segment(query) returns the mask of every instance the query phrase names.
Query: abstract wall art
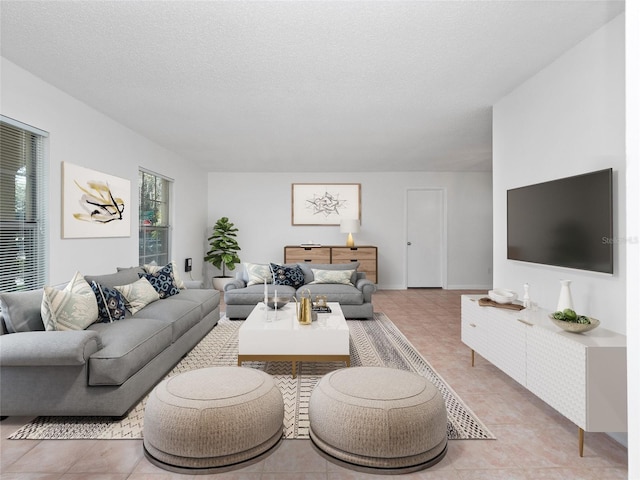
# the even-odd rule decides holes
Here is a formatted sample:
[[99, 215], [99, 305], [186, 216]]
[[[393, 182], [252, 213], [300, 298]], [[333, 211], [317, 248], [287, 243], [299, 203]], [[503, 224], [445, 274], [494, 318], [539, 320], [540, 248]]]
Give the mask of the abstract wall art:
[[324, 184], [316, 183], [299, 183], [292, 185], [292, 225], [339, 225], [342, 219], [361, 219], [361, 184], [331, 183]]
[[62, 238], [130, 237], [131, 233], [131, 186], [129, 180], [75, 165], [62, 161]]

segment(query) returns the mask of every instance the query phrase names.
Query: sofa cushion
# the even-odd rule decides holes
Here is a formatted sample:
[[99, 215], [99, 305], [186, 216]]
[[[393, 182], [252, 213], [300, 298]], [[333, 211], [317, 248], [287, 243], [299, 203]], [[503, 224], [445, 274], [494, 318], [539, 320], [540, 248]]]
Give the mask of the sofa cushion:
[[360, 305], [364, 303], [364, 297], [362, 292], [354, 286], [341, 284], [306, 284], [298, 290], [298, 296], [299, 298], [301, 293], [307, 289], [311, 292], [312, 299], [317, 295], [327, 295], [327, 302], [338, 302], [344, 305]]
[[270, 267], [273, 273], [274, 283], [276, 285], [286, 285], [297, 289], [305, 283], [305, 279], [304, 274], [299, 265], [296, 264], [292, 265], [282, 265], [271, 263]]
[[220, 305], [220, 292], [212, 289], [186, 289], [181, 291], [180, 295], [176, 297], [172, 297], [172, 299], [183, 301], [189, 301], [194, 302], [200, 305], [202, 310], [202, 317], [204, 317], [215, 310]]
[[90, 286], [80, 273], [76, 272], [71, 280], [65, 288], [61, 290], [54, 287], [45, 286], [42, 299], [41, 314], [45, 329], [49, 331], [58, 330], [83, 330], [98, 320], [98, 307], [96, 297]]
[[160, 296], [146, 278], [141, 278], [130, 284], [113, 287], [123, 294], [127, 302], [127, 307], [134, 316], [136, 313], [147, 305], [157, 300], [159, 300]]
[[85, 278], [90, 284], [93, 280], [102, 285], [113, 287], [120, 285], [126, 285], [135, 282], [139, 279], [138, 273], [145, 273], [142, 267], [129, 267], [127, 268], [118, 268], [117, 273], [101, 275], [86, 275]]
[[157, 292], [162, 300], [163, 299], [180, 293], [179, 289], [175, 282], [172, 272], [172, 265], [168, 264], [158, 270], [154, 273], [140, 273], [139, 278], [146, 278]]
[[172, 336], [172, 327], [161, 320], [147, 319], [139, 319], [131, 317], [120, 321], [111, 323], [95, 323], [88, 328], [99, 333], [102, 349], [92, 355], [89, 360], [89, 385], [121, 385], [136, 372], [146, 365], [171, 344]]
[[262, 264], [244, 263], [245, 275], [247, 279], [246, 283], [250, 286], [250, 285], [261, 284], [268, 283], [273, 283], [273, 275], [269, 264]]
[[[226, 305], [256, 305], [264, 300], [264, 285], [253, 285], [245, 288], [235, 289], [225, 291], [224, 298]], [[273, 285], [268, 285], [268, 294], [272, 296], [277, 289], [278, 296], [288, 296], [293, 297], [296, 291], [293, 287], [282, 285], [277, 286]]]
[[171, 342], [175, 342], [186, 332], [200, 321], [202, 317], [202, 309], [200, 305], [194, 302], [188, 301], [179, 301], [179, 295], [168, 299], [162, 299], [147, 306], [138, 312], [133, 318], [141, 322], [151, 319], [158, 321], [171, 326], [172, 330]]
[[91, 282], [91, 287], [95, 294], [98, 306], [98, 320], [104, 322], [111, 322], [125, 318], [126, 312], [126, 301], [121, 292], [114, 288], [101, 285], [94, 281]]
[[8, 332], [11, 333], [37, 331], [41, 331], [45, 330], [41, 315], [41, 307], [43, 295], [43, 289], [20, 292], [0, 293], [0, 308], [3, 319]]
[[352, 281], [352, 276], [355, 271], [349, 270], [325, 270], [315, 269], [311, 268], [314, 275], [314, 281], [310, 284], [340, 284], [353, 285]]
[[355, 285], [357, 278], [357, 269], [359, 266], [359, 262], [351, 262], [344, 264], [318, 264], [300, 263], [298, 264], [302, 270], [304, 274], [305, 278], [305, 284], [308, 284], [314, 281], [314, 277], [312, 269], [327, 270], [353, 270], [351, 279], [351, 283]]

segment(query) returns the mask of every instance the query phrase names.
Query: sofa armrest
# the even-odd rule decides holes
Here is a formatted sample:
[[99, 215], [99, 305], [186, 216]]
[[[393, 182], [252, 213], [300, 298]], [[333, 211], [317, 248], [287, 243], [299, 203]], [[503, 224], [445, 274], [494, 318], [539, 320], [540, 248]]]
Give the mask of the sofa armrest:
[[224, 288], [225, 292], [228, 291], [235, 289], [239, 289], [244, 288], [246, 287], [246, 283], [242, 280], [237, 278], [232, 281], [227, 283]]
[[372, 299], [372, 295], [377, 289], [376, 285], [372, 281], [365, 278], [359, 278], [356, 282], [355, 287], [359, 289], [363, 294], [363, 298], [365, 303], [370, 303]]
[[91, 355], [99, 350], [99, 340], [98, 333], [94, 331], [83, 330], [79, 331], [46, 331], [28, 332], [8, 334], [0, 336], [0, 366], [61, 366], [82, 365], [86, 363]]

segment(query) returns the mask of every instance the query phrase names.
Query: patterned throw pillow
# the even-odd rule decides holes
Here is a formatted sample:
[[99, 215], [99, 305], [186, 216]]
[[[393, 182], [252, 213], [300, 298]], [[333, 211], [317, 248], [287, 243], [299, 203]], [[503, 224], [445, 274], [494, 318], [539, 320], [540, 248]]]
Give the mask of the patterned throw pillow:
[[248, 281], [247, 286], [258, 284], [264, 284], [265, 280], [269, 284], [273, 282], [273, 276], [269, 265], [265, 264], [259, 264], [245, 263], [245, 268], [247, 275]]
[[146, 278], [141, 278], [137, 281], [128, 285], [118, 286], [113, 287], [122, 293], [126, 300], [128, 308], [132, 315], [136, 313], [147, 305], [157, 300], [160, 298], [158, 293]]
[[273, 275], [274, 285], [287, 285], [296, 288], [296, 289], [304, 285], [304, 275], [302, 269], [297, 265], [280, 265], [272, 263], [270, 265]]
[[152, 274], [156, 273], [167, 266], [172, 266], [172, 274], [174, 278], [175, 283], [179, 289], [185, 289], [186, 287], [183, 280], [179, 276], [177, 267], [175, 261], [172, 260], [168, 265], [163, 266], [159, 266], [155, 264], [145, 264], [142, 268], [148, 273]]
[[351, 280], [354, 270], [325, 270], [315, 269], [311, 268], [314, 276], [314, 281], [310, 282], [313, 284], [345, 284], [352, 285]]
[[103, 323], [108, 323], [125, 318], [126, 310], [126, 301], [124, 297], [119, 291], [114, 288], [105, 286], [93, 281], [91, 283], [91, 287], [96, 297], [98, 306], [99, 320]]
[[41, 316], [46, 330], [83, 330], [98, 320], [98, 309], [96, 297], [88, 283], [80, 273], [76, 272], [69, 284], [62, 290], [47, 286], [44, 287], [41, 309]]
[[172, 273], [172, 265], [168, 264], [156, 272], [152, 274], [149, 273], [145, 274], [140, 273], [138, 274], [140, 278], [146, 278], [153, 287], [158, 293], [161, 299], [167, 298], [173, 295], [179, 294], [179, 289], [174, 280]]

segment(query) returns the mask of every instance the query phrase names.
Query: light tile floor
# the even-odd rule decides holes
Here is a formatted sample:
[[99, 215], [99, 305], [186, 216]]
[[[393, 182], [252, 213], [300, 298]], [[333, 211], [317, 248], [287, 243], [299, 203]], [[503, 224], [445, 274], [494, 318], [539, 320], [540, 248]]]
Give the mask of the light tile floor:
[[[404, 291], [379, 291], [374, 297], [375, 310], [385, 312], [495, 435], [497, 440], [451, 441], [445, 459], [430, 469], [396, 478], [446, 480], [490, 479], [495, 480], [554, 479], [610, 480], [627, 478], [627, 450], [604, 433], [586, 433], [584, 457], [580, 459], [577, 449], [577, 427], [483, 359], [476, 355], [476, 367], [470, 367], [470, 350], [460, 342], [460, 294], [470, 292], [416, 289]], [[0, 424], [2, 437], [0, 473], [2, 480], [34, 479], [41, 480], [160, 480], [178, 478], [241, 480], [347, 480], [393, 477], [364, 474], [344, 469], [326, 461], [314, 451], [309, 441], [287, 439], [266, 459], [240, 470], [212, 475], [181, 475], [169, 473], [150, 464], [143, 456], [141, 440], [112, 440], [12, 441], [5, 438], [29, 419], [10, 417]]]

